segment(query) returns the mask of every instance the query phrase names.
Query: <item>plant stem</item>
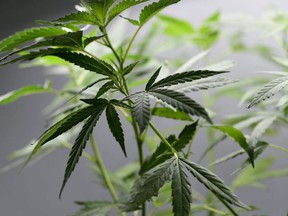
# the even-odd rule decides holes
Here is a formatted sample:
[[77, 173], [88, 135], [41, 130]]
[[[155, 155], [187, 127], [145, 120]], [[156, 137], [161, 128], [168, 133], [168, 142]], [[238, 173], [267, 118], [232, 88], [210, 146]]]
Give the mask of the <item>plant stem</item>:
[[126, 51], [123, 57], [123, 62], [121, 63], [124, 63], [127, 57], [130, 50], [135, 39], [142, 27], [141, 25], [136, 31], [132, 37], [132, 38], [129, 43]]
[[149, 121], [149, 124], [152, 129], [156, 134], [163, 142], [171, 151], [173, 154], [174, 152], [174, 154], [178, 159], [178, 153], [166, 139], [156, 127], [152, 122], [153, 121]]
[[[94, 135], [90, 135], [90, 140], [92, 149], [95, 156], [95, 162], [97, 165], [101, 173], [105, 183], [112, 197], [114, 202], [117, 203], [119, 199], [118, 198], [117, 194], [109, 176], [103, 162], [100, 151], [96, 142], [93, 136]], [[123, 216], [127, 215], [124, 213], [119, 209], [120, 214]]]

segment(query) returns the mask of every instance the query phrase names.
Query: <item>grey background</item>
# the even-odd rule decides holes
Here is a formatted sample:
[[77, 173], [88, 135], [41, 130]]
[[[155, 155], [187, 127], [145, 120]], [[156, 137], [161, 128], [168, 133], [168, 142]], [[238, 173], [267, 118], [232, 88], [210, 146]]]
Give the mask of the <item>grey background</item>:
[[[58, 151], [20, 174], [17, 169], [5, 173], [0, 176], [0, 216], [62, 216], [73, 212], [77, 207], [73, 204], [73, 200], [109, 199], [107, 192], [95, 184], [97, 180], [87, 167], [85, 161], [82, 160], [67, 186], [61, 201], [57, 199], [68, 155], [67, 151]], [[24, 146], [34, 138], [39, 136], [44, 129], [45, 121], [41, 112], [52, 100], [51, 96], [38, 95], [22, 99], [10, 105], [0, 107], [0, 168], [7, 163], [6, 156], [11, 152]], [[24, 1], [16, 0], [5, 1], [1, 0], [0, 5], [0, 35], [1, 39], [21, 29], [34, 26], [34, 19], [50, 20], [74, 9], [77, 0], [63, 1], [50, 0], [44, 1], [28, 0]], [[288, 0], [263, 0], [259, 1], [245, 0], [184, 0], [179, 4], [171, 7], [164, 12], [190, 20], [194, 23], [198, 23], [217, 9], [220, 9], [223, 13], [234, 12], [244, 13], [259, 17], [262, 11], [272, 5], [284, 10], [288, 9]], [[287, 178], [268, 181], [269, 185], [269, 191], [261, 191], [249, 188], [238, 191], [238, 197], [261, 208], [263, 214], [278, 216], [286, 215], [288, 203], [287, 198], [288, 191], [287, 186]], [[45, 78], [41, 68], [25, 69], [21, 70], [15, 65], [0, 68], [0, 95], [28, 84], [42, 84]], [[233, 72], [236, 77], [247, 76], [254, 71], [273, 69], [273, 66], [254, 56], [242, 54], [231, 57], [238, 63]], [[104, 155], [104, 161], [111, 170], [115, 169], [127, 160], [117, 153], [115, 146], [106, 144], [100, 147]], [[216, 173], [229, 183], [232, 179], [229, 175], [237, 166], [240, 161], [234, 160], [229, 166], [225, 165], [218, 168]], [[101, 143], [114, 143], [112, 138], [102, 136], [108, 125], [103, 124], [97, 127], [96, 137], [101, 137]], [[280, 156], [279, 166], [283, 167], [287, 166], [286, 154], [271, 149], [268, 154]], [[135, 152], [132, 141], [133, 135], [128, 133], [127, 138], [129, 147], [129, 152]], [[226, 105], [225, 101], [220, 109], [228, 106], [227, 113], [230, 108], [240, 112], [246, 108], [235, 108], [235, 104]], [[197, 143], [194, 148], [203, 149], [202, 138], [197, 137]], [[278, 144], [286, 145], [284, 140], [288, 138], [284, 136], [277, 139]], [[56, 85], [61, 85], [65, 78], [56, 77]], [[231, 151], [231, 147], [227, 145], [221, 149], [222, 153]]]

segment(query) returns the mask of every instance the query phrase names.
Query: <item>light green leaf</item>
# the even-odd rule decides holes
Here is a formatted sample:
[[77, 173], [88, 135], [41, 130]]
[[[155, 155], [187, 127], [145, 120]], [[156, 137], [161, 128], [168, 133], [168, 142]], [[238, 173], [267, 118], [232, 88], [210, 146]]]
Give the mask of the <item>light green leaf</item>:
[[82, 153], [86, 146], [87, 141], [93, 130], [102, 113], [105, 108], [104, 106], [99, 106], [101, 107], [97, 107], [97, 108], [83, 126], [75, 141], [75, 142], [69, 155], [69, 157], [65, 171], [64, 178], [60, 191], [59, 196], [61, 198], [62, 193], [65, 186], [67, 182], [75, 168], [82, 154]]
[[123, 131], [119, 116], [116, 110], [113, 105], [108, 105], [106, 109], [106, 118], [111, 132], [118, 143], [119, 143], [122, 150], [125, 156], [127, 157], [125, 146], [124, 134]]
[[82, 24], [88, 24], [99, 25], [99, 21], [91, 14], [87, 12], [75, 12], [77, 13], [72, 13], [67, 15], [63, 17], [53, 21], [54, 22], [70, 22]]
[[42, 27], [38, 28], [32, 28], [24, 30], [25, 31], [18, 32], [11, 36], [1, 41], [0, 42], [0, 52], [3, 52], [11, 50], [18, 47], [20, 45], [24, 43], [38, 38], [43, 37], [55, 36], [67, 33], [66, 31], [61, 29], [62, 28], [50, 27]]
[[267, 84], [265, 85], [259, 90], [254, 98], [247, 108], [250, 108], [259, 103], [273, 96], [286, 86], [288, 85], [288, 76], [284, 76], [273, 80]]
[[180, 159], [183, 163], [189, 172], [196, 178], [209, 190], [226, 201], [237, 206], [245, 209], [249, 209], [249, 207], [247, 206], [239, 200], [235, 194], [230, 190], [228, 186], [226, 186], [224, 182], [217, 176], [213, 173], [211, 172], [207, 169], [199, 165], [181, 158]]
[[188, 121], [192, 121], [192, 118], [186, 113], [178, 110], [174, 111], [173, 109], [164, 107], [159, 107], [151, 109], [153, 110], [152, 115], [155, 116], [168, 118], [172, 119]]
[[149, 1], [147, 0], [123, 0], [117, 4], [110, 10], [108, 20], [107, 22], [109, 23], [112, 20], [117, 16], [127, 9], [139, 4]]
[[114, 3], [117, 0], [89, 0], [89, 4], [91, 8], [91, 11], [97, 18], [101, 23], [102, 24], [104, 24], [106, 20], [108, 13], [108, 12], [110, 8]]
[[175, 216], [189, 216], [190, 210], [190, 206], [192, 202], [191, 186], [189, 182], [189, 179], [187, 175], [184, 170], [185, 166], [181, 160], [177, 159], [174, 163], [174, 166], [172, 178], [172, 199], [173, 211]]
[[273, 117], [269, 117], [264, 119], [257, 124], [254, 128], [251, 134], [251, 135], [250, 139], [252, 144], [254, 145], [258, 140], [265, 132], [273, 123], [277, 118], [276, 116], [271, 116]]
[[209, 122], [211, 123], [212, 122], [208, 114], [204, 108], [193, 100], [183, 94], [182, 93], [171, 90], [165, 89], [153, 89], [149, 91], [149, 94], [170, 105], [184, 112], [192, 115], [196, 115], [205, 119]]
[[7, 93], [1, 96], [0, 97], [0, 105], [5, 105], [13, 102], [24, 96], [32, 95], [34, 94], [47, 93], [51, 92], [51, 88], [50, 87], [35, 85], [28, 85], [30, 86], [25, 86], [21, 88]]
[[228, 136], [240, 145], [240, 147], [246, 151], [248, 155], [253, 167], [254, 159], [254, 151], [252, 147], [248, 144], [246, 139], [244, 135], [241, 131], [237, 129], [232, 126], [226, 125], [212, 125], [211, 127], [221, 131], [222, 132]]
[[146, 129], [149, 123], [151, 113], [150, 112], [150, 102], [149, 95], [145, 92], [141, 92], [134, 96], [133, 97], [133, 114], [136, 121], [139, 127], [141, 133]]
[[167, 7], [180, 1], [181, 0], [159, 0], [158, 2], [154, 2], [146, 6], [142, 10], [140, 14], [139, 21], [140, 25], [142, 26], [152, 18], [152, 17], [163, 9]]

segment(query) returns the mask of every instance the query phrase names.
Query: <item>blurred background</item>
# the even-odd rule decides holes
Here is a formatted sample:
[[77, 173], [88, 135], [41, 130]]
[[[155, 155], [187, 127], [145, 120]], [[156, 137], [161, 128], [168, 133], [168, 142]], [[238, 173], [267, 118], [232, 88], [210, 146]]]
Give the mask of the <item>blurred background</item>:
[[[63, 150], [54, 153], [30, 167], [19, 173], [19, 168], [13, 169], [0, 175], [0, 216], [61, 216], [70, 214], [79, 208], [72, 203], [76, 200], [110, 199], [108, 193], [97, 185], [97, 180], [93, 174], [82, 159], [66, 188], [60, 202], [58, 196], [67, 159], [69, 153]], [[41, 94], [20, 99], [14, 103], [0, 107], [0, 168], [8, 164], [7, 155], [12, 152], [30, 143], [32, 139], [36, 138], [44, 131], [46, 123], [42, 110], [52, 101], [53, 96]], [[34, 20], [52, 20], [74, 10], [74, 5], [80, 2], [76, 0], [60, 1], [11, 0], [0, 2], [0, 40], [22, 29], [35, 26]], [[288, 10], [288, 0], [263, 0], [259, 1], [247, 0], [182, 0], [182, 2], [163, 11], [164, 13], [188, 20], [197, 26], [204, 19], [209, 16], [217, 10], [224, 14], [236, 13], [249, 15], [260, 19], [264, 11], [274, 7], [283, 10]], [[260, 208], [256, 215], [286, 215], [288, 203], [287, 194], [288, 194], [287, 177], [267, 181], [268, 190], [259, 190], [252, 188], [246, 188], [237, 192], [241, 199]], [[18, 65], [11, 65], [0, 68], [0, 95], [29, 84], [43, 84], [47, 76], [40, 67], [19, 69]], [[228, 57], [236, 62], [236, 66], [233, 70], [233, 77], [246, 77], [257, 71], [270, 70], [276, 70], [275, 66], [252, 54], [243, 54], [239, 53]], [[109, 169], [113, 170], [117, 169], [118, 164], [125, 163], [126, 159], [114, 149], [114, 145], [108, 145], [114, 140], [103, 135], [107, 128], [98, 125], [95, 135], [101, 137], [101, 142], [108, 144], [100, 146], [104, 156], [104, 161]], [[230, 173], [237, 168], [239, 161], [236, 160], [218, 168], [215, 172], [228, 183], [232, 180]], [[288, 166], [287, 155], [276, 150], [269, 150], [269, 154], [276, 156], [280, 158], [274, 168]], [[233, 111], [246, 112], [245, 106], [235, 108], [235, 103], [223, 103], [218, 108], [224, 113]], [[60, 86], [65, 81], [65, 77], [47, 75], [55, 81], [55, 86]], [[248, 42], [252, 44], [262, 38], [254, 32]], [[287, 140], [287, 133], [273, 140], [281, 144]], [[212, 51], [216, 53], [226, 47], [224, 43]], [[128, 134], [126, 139], [131, 143], [134, 135]], [[133, 154], [136, 150], [131, 146], [130, 154], [133, 160]], [[198, 143], [201, 150], [201, 138], [197, 137]], [[268, 40], [266, 43], [274, 44]], [[228, 150], [223, 148], [222, 152]]]

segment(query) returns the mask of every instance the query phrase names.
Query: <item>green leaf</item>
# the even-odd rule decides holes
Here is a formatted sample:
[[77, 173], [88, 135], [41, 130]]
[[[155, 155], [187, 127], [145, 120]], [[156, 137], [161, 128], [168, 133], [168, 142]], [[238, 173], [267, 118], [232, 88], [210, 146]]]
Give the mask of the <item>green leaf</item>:
[[184, 92], [198, 91], [205, 90], [212, 88], [215, 88], [223, 86], [235, 82], [235, 80], [233, 80], [223, 77], [208, 77], [210, 78], [205, 78], [198, 80], [193, 81], [188, 83], [181, 84], [170, 87], [168, 88], [170, 89], [179, 91]]
[[265, 132], [274, 122], [277, 118], [276, 116], [271, 116], [273, 117], [268, 117], [259, 122], [254, 128], [251, 134], [250, 140], [253, 146], [258, 140]]
[[127, 75], [131, 72], [132, 72], [135, 67], [139, 62], [134, 62], [136, 63], [133, 63], [127, 66], [123, 69], [123, 76]]
[[141, 24], [136, 20], [126, 17], [120, 15], [120, 17], [128, 21], [133, 25], [138, 26]]
[[275, 162], [275, 158], [269, 157], [261, 159], [260, 159], [256, 161], [257, 164], [254, 169], [250, 167], [241, 172], [234, 181], [232, 185], [233, 189], [238, 189], [242, 187], [258, 187], [263, 188], [263, 186], [260, 182], [260, 181], [273, 178], [278, 178], [282, 176], [287, 176], [288, 174], [288, 169], [278, 169], [276, 170], [272, 168], [272, 166]]
[[172, 199], [173, 211], [175, 216], [189, 216], [190, 210], [190, 205], [192, 202], [191, 186], [189, 182], [189, 179], [187, 175], [184, 170], [184, 165], [182, 161], [178, 159], [174, 161], [174, 166], [172, 178]]
[[250, 104], [249, 104], [247, 108], [250, 108], [259, 103], [273, 96], [286, 86], [288, 85], [288, 76], [284, 76], [273, 80], [267, 84], [262, 87], [257, 93]]
[[71, 113], [61, 120], [46, 130], [40, 137], [33, 151], [26, 162], [24, 166], [28, 164], [28, 163], [36, 154], [43, 145], [52, 140], [71, 129], [72, 128], [78, 124], [83, 121], [91, 115], [97, 110], [97, 107], [93, 106], [88, 106], [83, 108], [82, 108], [75, 111]]
[[36, 38], [44, 37], [55, 36], [67, 33], [66, 31], [61, 29], [62, 28], [50, 27], [42, 27], [40, 28], [32, 28], [24, 30], [25, 31], [18, 32], [11, 36], [1, 41], [0, 42], [0, 52], [3, 52], [11, 50], [18, 47], [20, 45], [31, 40], [38, 39]]
[[249, 157], [253, 167], [254, 165], [254, 151], [252, 147], [248, 144], [244, 135], [241, 131], [237, 129], [232, 126], [226, 125], [212, 125], [211, 127], [221, 131], [222, 132], [231, 138], [237, 143], [241, 146], [240, 147], [246, 151]]
[[184, 165], [191, 174], [209, 190], [226, 201], [237, 206], [245, 209], [249, 209], [249, 207], [247, 206], [239, 200], [235, 194], [230, 190], [228, 186], [226, 186], [224, 182], [217, 176], [213, 173], [211, 172], [207, 169], [199, 165], [181, 158], [180, 159]]
[[147, 83], [145, 89], [147, 92], [149, 90], [156, 80], [161, 70], [161, 67], [157, 69], [157, 70], [152, 76]]
[[197, 131], [198, 121], [197, 119], [197, 121], [191, 124], [184, 127], [184, 128], [179, 135], [178, 140], [173, 144], [173, 148], [177, 151], [179, 152], [185, 148], [193, 139]]
[[111, 131], [116, 140], [120, 145], [123, 152], [126, 157], [127, 157], [125, 146], [124, 134], [123, 131], [121, 123], [117, 112], [113, 105], [108, 105], [106, 109], [106, 116], [109, 127]]
[[174, 111], [173, 109], [166, 107], [156, 107], [158, 108], [153, 108], [153, 110], [152, 115], [155, 116], [168, 118], [172, 119], [188, 121], [192, 121], [192, 118], [186, 113], [178, 110]]
[[146, 129], [149, 123], [151, 113], [150, 112], [150, 101], [149, 96], [146, 92], [143, 92], [139, 93], [133, 97], [133, 114], [136, 121], [139, 127], [141, 133]]
[[109, 101], [111, 102], [110, 103], [114, 105], [115, 106], [121, 107], [127, 109], [131, 109], [133, 108], [129, 105], [120, 100], [113, 99]]
[[136, 183], [138, 185], [134, 185], [133, 189], [131, 192], [131, 196], [129, 200], [125, 203], [124, 204], [124, 210], [127, 211], [133, 211], [139, 209], [139, 205], [140, 206], [146, 202], [146, 201], [151, 199], [152, 197], [157, 195], [160, 188], [162, 188], [165, 183], [171, 179], [171, 173], [172, 175], [174, 161], [177, 159], [173, 158], [162, 164], [152, 173], [143, 177], [138, 181], [136, 181]]
[[28, 95], [44, 93], [51, 92], [51, 88], [50, 87], [34, 85], [28, 85], [30, 86], [25, 86], [21, 88], [7, 93], [1, 96], [0, 97], [0, 105], [5, 105], [13, 102], [24, 96], [28, 96]]
[[212, 122], [208, 114], [204, 108], [193, 100], [182, 93], [171, 90], [165, 89], [153, 89], [149, 91], [149, 94], [170, 105], [184, 112], [192, 115], [196, 115], [205, 119], [209, 122], [212, 123]]
[[114, 71], [113, 67], [109, 65], [109, 64], [102, 60], [93, 58], [86, 55], [80, 54], [82, 53], [68, 52], [63, 52], [61, 53], [54, 53], [53, 56], [56, 56], [62, 59], [78, 66], [86, 70], [98, 73], [99, 74], [106, 76], [113, 76]]
[[95, 98], [98, 98], [113, 88], [114, 84], [114, 82], [112, 81], [110, 81], [106, 83], [102, 86], [101, 86], [96, 95]]
[[111, 10], [109, 14], [108, 21], [108, 23], [112, 20], [117, 16], [127, 9], [139, 4], [144, 3], [142, 2], [146, 2], [149, 0], [122, 0], [122, 1], [115, 5]]
[[88, 202], [77, 202], [75, 203], [83, 207], [78, 211], [72, 215], [69, 216], [107, 216], [108, 216], [109, 212], [110, 212], [114, 205], [111, 202], [107, 201], [90, 201]]
[[104, 24], [106, 20], [107, 14], [108, 16], [108, 11], [113, 4], [116, 0], [90, 0], [89, 3], [89, 4], [91, 7], [91, 11], [97, 18], [101, 23], [102, 24]]
[[140, 25], [142, 26], [152, 18], [152, 17], [163, 9], [167, 7], [180, 1], [181, 0], [159, 0], [158, 2], [154, 2], [148, 5], [143, 8], [140, 14], [139, 21]]
[[84, 49], [86, 47], [91, 43], [100, 39], [104, 37], [106, 35], [103, 35], [99, 36], [95, 36], [89, 37], [84, 40]]
[[54, 22], [73, 22], [81, 24], [86, 24], [99, 25], [99, 21], [91, 14], [87, 12], [75, 12], [77, 13], [72, 13], [67, 15], [63, 17], [53, 21]]
[[62, 193], [65, 186], [67, 182], [75, 168], [82, 154], [82, 153], [86, 146], [87, 140], [88, 140], [90, 135], [93, 131], [93, 127], [94, 128], [102, 113], [105, 108], [104, 106], [99, 106], [101, 107], [97, 107], [97, 108], [83, 126], [75, 141], [75, 142], [69, 155], [69, 157], [65, 171], [64, 179], [60, 190], [59, 197], [61, 198]]
[[155, 83], [149, 88], [147, 89], [164, 88], [162, 87], [177, 85], [181, 83], [185, 83], [200, 79], [205, 78], [223, 73], [227, 73], [226, 72], [214, 71], [204, 71], [198, 70], [200, 71], [191, 71], [174, 74], [164, 78], [159, 81]]

